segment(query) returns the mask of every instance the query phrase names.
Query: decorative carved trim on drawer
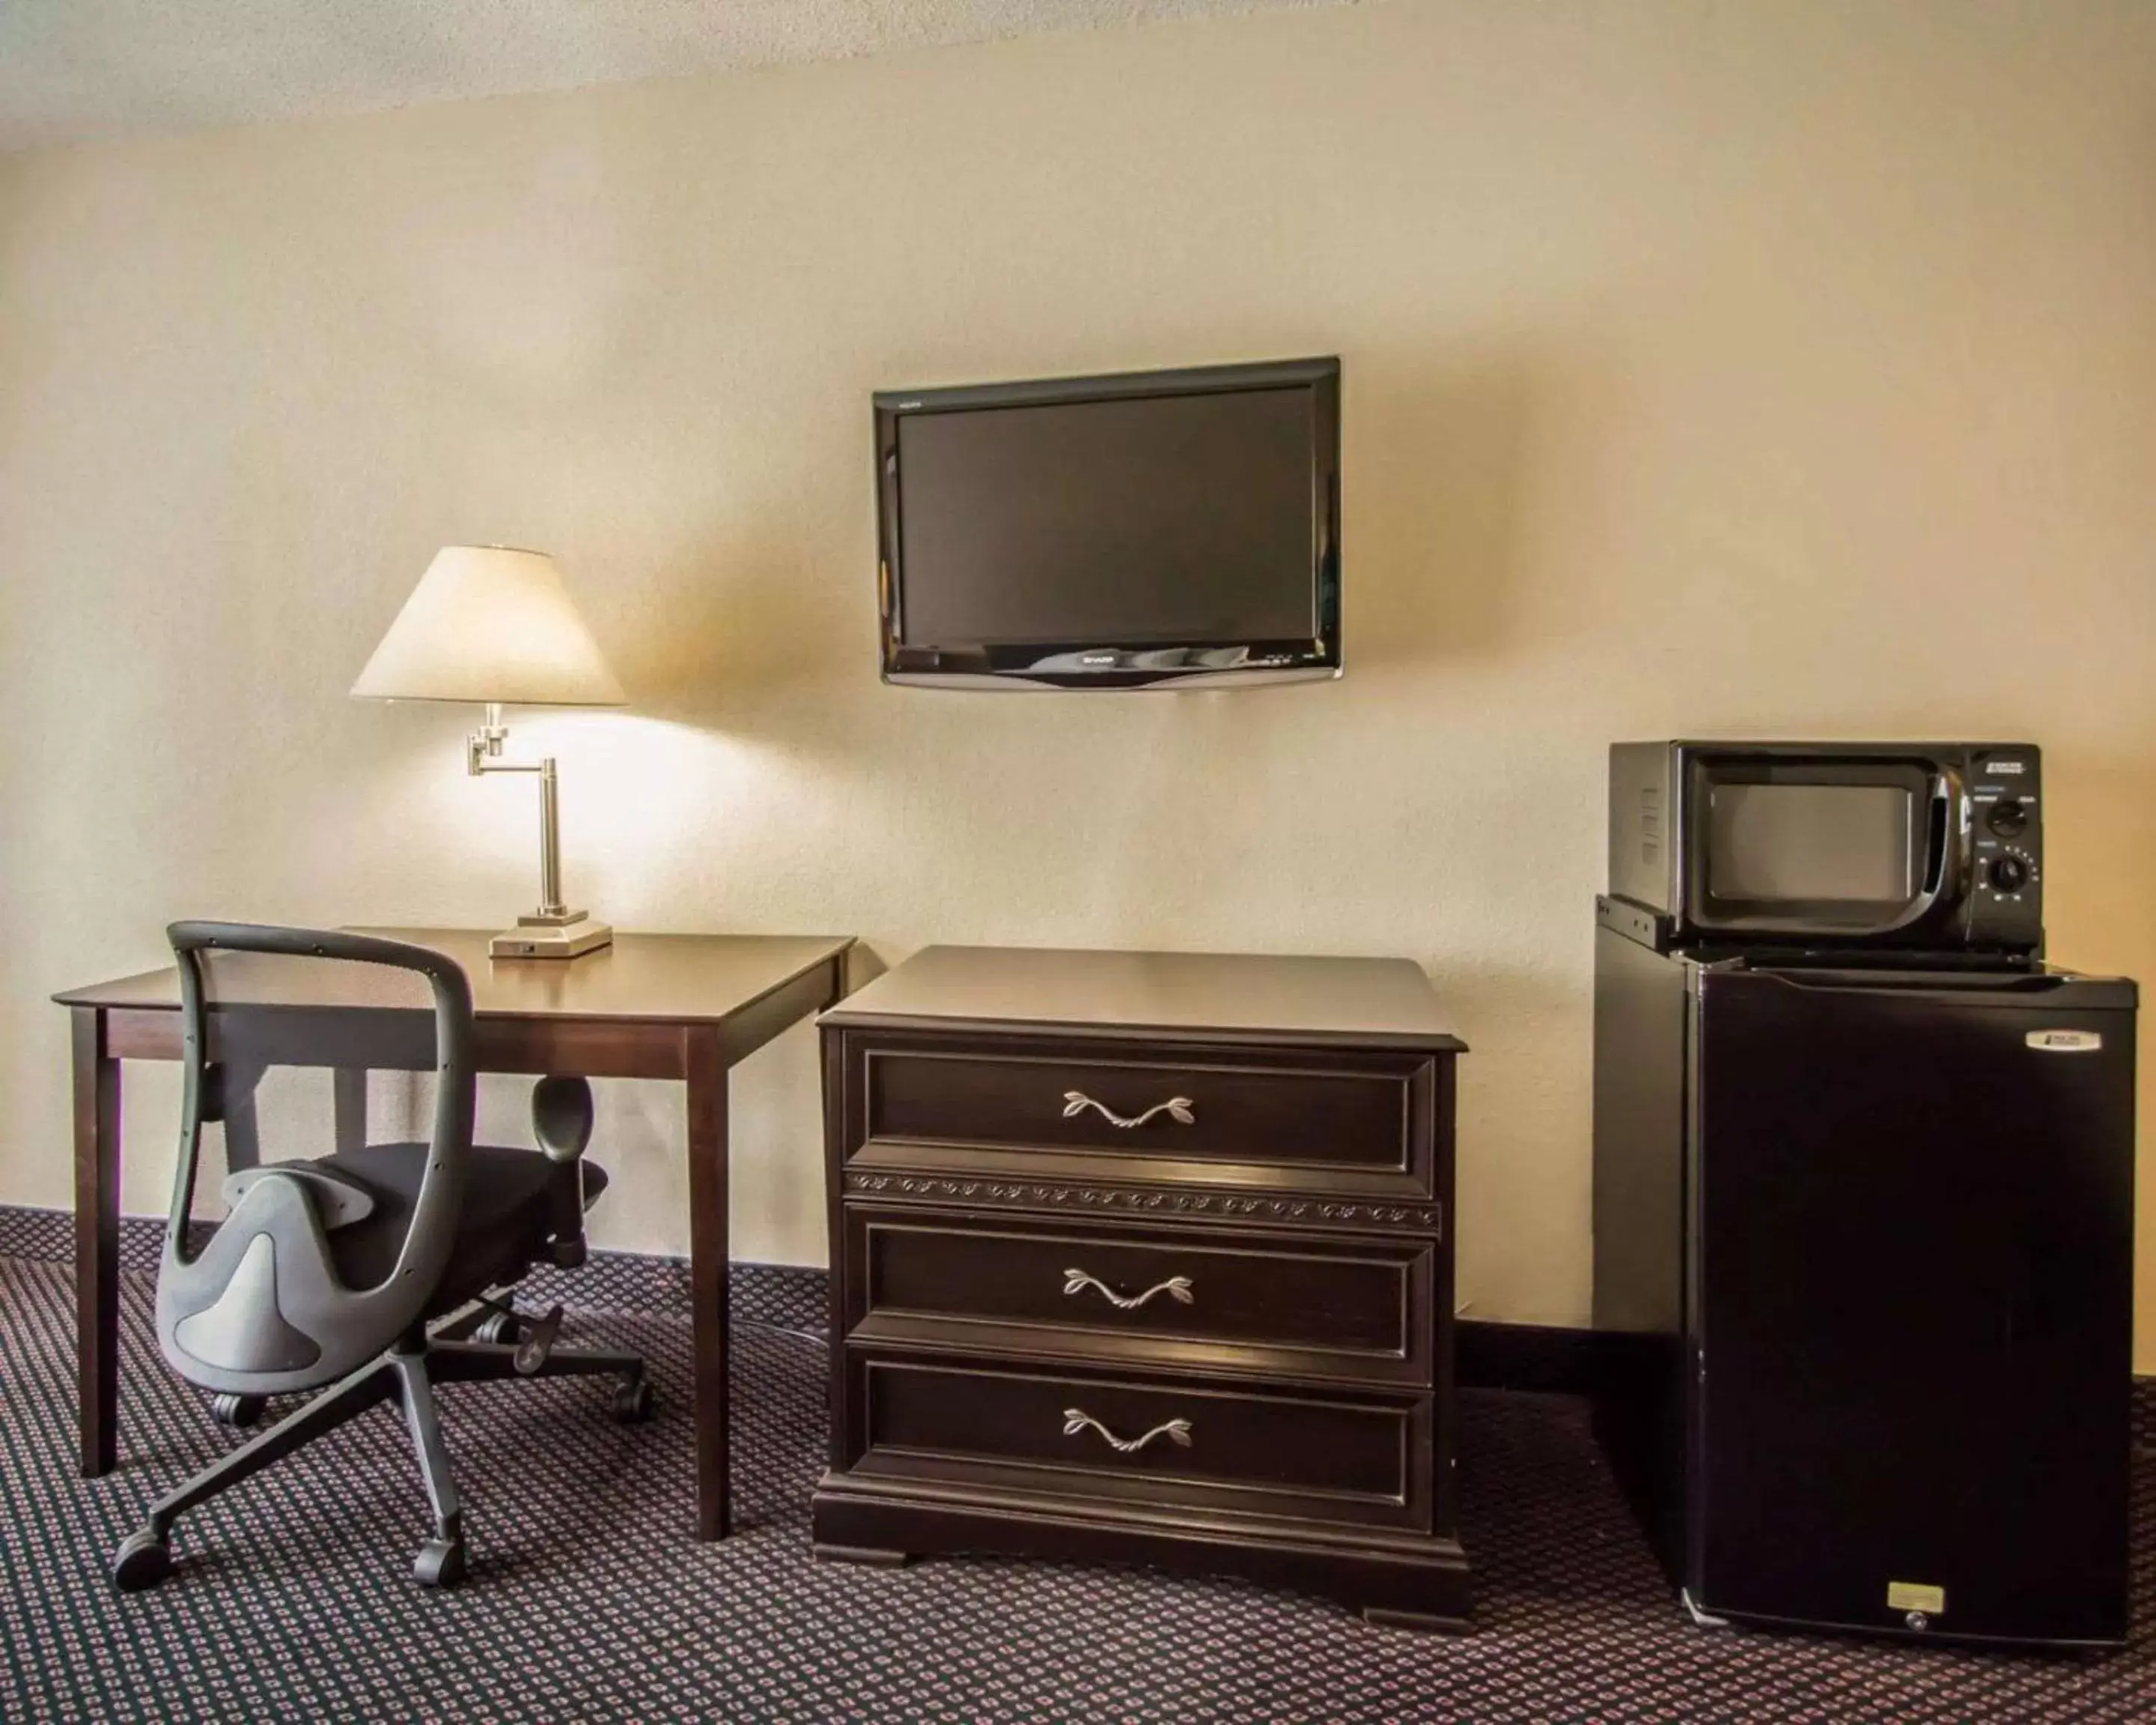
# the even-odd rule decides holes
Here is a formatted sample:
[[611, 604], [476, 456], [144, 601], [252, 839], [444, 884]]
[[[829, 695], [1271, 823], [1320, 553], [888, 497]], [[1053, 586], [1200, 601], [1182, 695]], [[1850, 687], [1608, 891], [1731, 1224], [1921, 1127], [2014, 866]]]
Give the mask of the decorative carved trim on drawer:
[[1144, 1214], [1224, 1219], [1256, 1218], [1283, 1223], [1438, 1228], [1440, 1209], [1435, 1204], [1410, 1204], [1153, 1189], [1141, 1189], [847, 1171], [844, 1190], [850, 1194], [920, 1199], [1018, 1208]]

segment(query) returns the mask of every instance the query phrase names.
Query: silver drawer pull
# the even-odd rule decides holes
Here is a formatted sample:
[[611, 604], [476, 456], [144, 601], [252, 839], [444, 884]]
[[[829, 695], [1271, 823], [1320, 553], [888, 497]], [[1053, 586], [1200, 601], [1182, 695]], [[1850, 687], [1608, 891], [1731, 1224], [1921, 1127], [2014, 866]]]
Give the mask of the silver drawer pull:
[[1119, 1439], [1100, 1422], [1075, 1407], [1065, 1409], [1064, 1435], [1075, 1435], [1088, 1427], [1096, 1432], [1118, 1453], [1132, 1454], [1141, 1451], [1157, 1439], [1165, 1435], [1178, 1445], [1186, 1448], [1193, 1446], [1190, 1420], [1180, 1418], [1171, 1420], [1133, 1439]]
[[1127, 1130], [1142, 1127], [1164, 1112], [1178, 1123], [1186, 1126], [1196, 1123], [1192, 1099], [1178, 1096], [1155, 1106], [1136, 1117], [1122, 1117], [1102, 1103], [1076, 1090], [1065, 1091], [1062, 1117], [1068, 1119], [1091, 1108], [1115, 1127]]
[[1191, 1278], [1178, 1275], [1160, 1282], [1135, 1296], [1120, 1296], [1101, 1280], [1080, 1268], [1065, 1269], [1064, 1291], [1065, 1296], [1076, 1296], [1089, 1287], [1097, 1291], [1114, 1307], [1125, 1311], [1141, 1308], [1158, 1295], [1165, 1293], [1181, 1304], [1190, 1305], [1195, 1301]]

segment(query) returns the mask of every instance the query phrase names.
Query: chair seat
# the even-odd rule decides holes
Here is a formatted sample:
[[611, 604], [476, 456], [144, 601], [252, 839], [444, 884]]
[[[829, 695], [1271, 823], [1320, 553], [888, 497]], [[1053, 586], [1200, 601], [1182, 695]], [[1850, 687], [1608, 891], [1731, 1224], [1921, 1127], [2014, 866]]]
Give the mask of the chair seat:
[[[429, 1302], [429, 1316], [459, 1306], [490, 1287], [519, 1278], [532, 1262], [542, 1260], [555, 1230], [555, 1193], [575, 1172], [532, 1150], [474, 1144], [470, 1153], [454, 1248], [441, 1282]], [[372, 1214], [326, 1236], [337, 1276], [349, 1288], [372, 1288], [390, 1275], [406, 1235], [431, 1147], [423, 1142], [369, 1144], [319, 1158], [315, 1163], [365, 1185], [377, 1200]], [[605, 1189], [608, 1175], [588, 1160], [582, 1163], [586, 1204]]]

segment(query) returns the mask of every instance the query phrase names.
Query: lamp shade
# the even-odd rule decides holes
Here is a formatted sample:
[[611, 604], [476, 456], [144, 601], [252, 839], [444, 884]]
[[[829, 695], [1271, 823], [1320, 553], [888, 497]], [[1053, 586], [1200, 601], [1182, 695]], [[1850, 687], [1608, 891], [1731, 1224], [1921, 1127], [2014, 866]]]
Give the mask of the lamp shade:
[[497, 547], [450, 546], [439, 551], [352, 688], [355, 697], [449, 701], [522, 705], [619, 706], [626, 695], [577, 611], [553, 559], [543, 553]]

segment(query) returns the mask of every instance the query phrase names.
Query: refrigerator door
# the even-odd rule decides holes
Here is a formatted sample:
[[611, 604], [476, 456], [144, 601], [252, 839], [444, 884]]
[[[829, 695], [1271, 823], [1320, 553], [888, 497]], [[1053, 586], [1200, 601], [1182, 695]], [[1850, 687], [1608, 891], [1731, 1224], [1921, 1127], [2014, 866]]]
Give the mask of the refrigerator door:
[[1687, 1322], [1695, 1365], [1688, 1464], [1694, 1507], [1686, 1565], [1694, 1604], [1712, 1615], [1962, 1636], [2108, 1643], [2126, 1632], [2133, 1230], [2134, 985], [2080, 978], [1712, 969], [1698, 973]]

